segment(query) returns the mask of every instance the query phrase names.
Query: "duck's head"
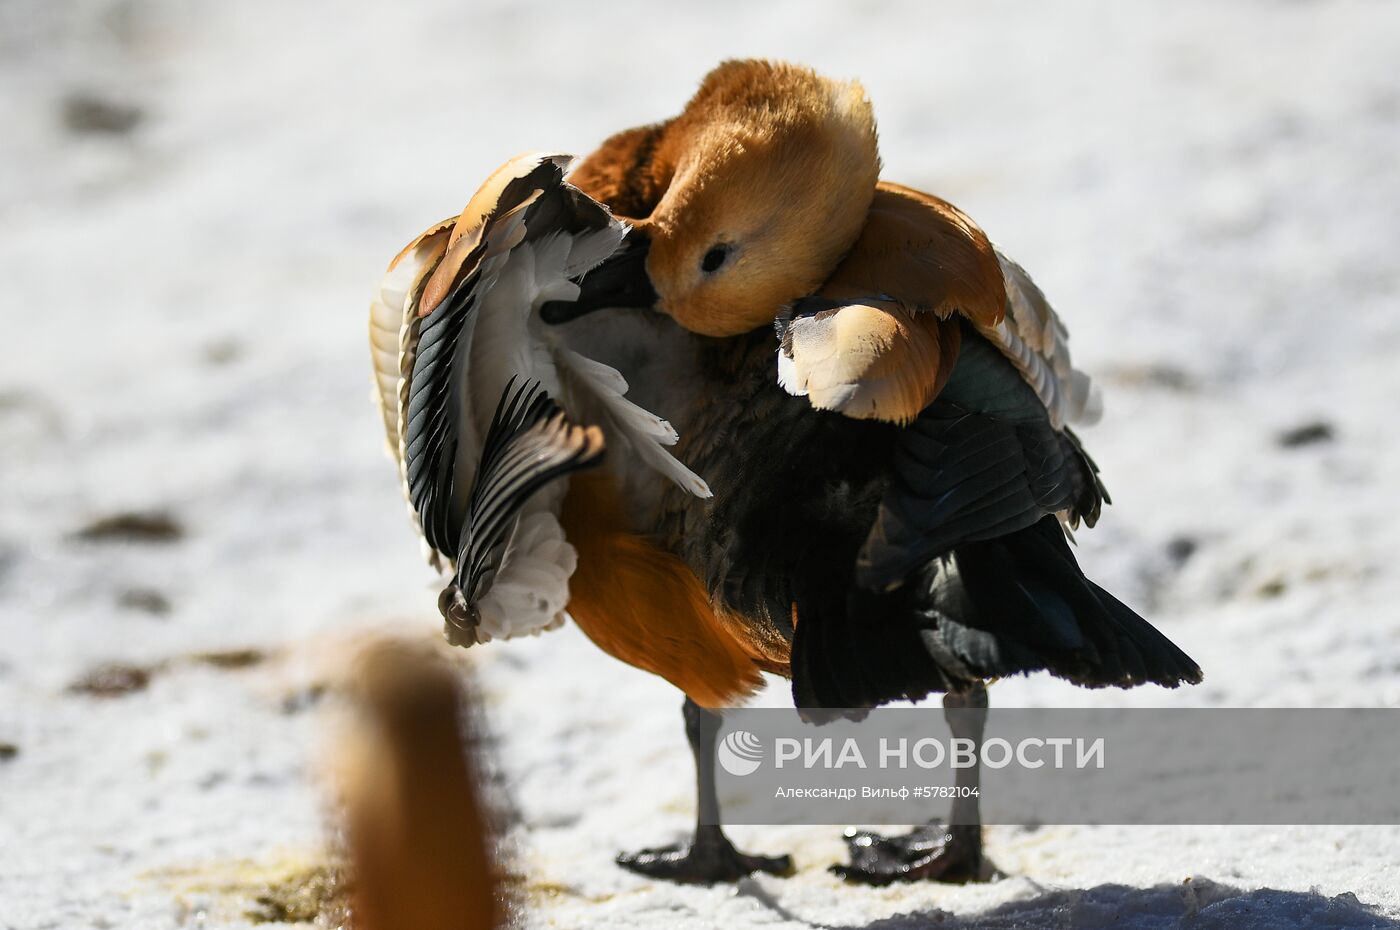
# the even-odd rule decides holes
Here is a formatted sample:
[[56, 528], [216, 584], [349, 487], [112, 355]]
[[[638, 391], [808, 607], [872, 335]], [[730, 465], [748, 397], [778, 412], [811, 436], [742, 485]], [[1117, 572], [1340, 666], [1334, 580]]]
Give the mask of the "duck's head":
[[737, 335], [771, 323], [781, 307], [818, 289], [859, 235], [871, 203], [879, 173], [876, 131], [871, 107], [859, 83], [828, 80], [805, 68], [782, 63], [749, 60], [727, 62], [710, 73], [680, 116], [657, 128], [647, 167], [656, 191], [647, 216], [624, 217], [633, 228], [620, 252], [585, 278], [578, 301], [550, 307], [545, 316], [557, 322], [605, 306], [653, 306], [693, 332], [714, 336]]

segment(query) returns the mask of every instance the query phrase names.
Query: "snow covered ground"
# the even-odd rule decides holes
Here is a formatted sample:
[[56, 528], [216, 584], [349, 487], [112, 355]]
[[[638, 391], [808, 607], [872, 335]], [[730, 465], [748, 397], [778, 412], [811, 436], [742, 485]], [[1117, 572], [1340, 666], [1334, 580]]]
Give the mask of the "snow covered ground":
[[[0, 786], [0, 928], [240, 926], [277, 918], [257, 889], [318, 860], [327, 822], [316, 778], [327, 740], [320, 687], [352, 630], [436, 636], [433, 576], [420, 562], [368, 398], [365, 302], [387, 258], [427, 224], [457, 211], [491, 167], [529, 147], [585, 152], [613, 130], [673, 113], [705, 71], [723, 56], [777, 55], [864, 80], [879, 116], [887, 177], [938, 192], [962, 206], [1035, 275], [1070, 322], [1078, 361], [1102, 379], [1109, 414], [1087, 437], [1117, 502], [1079, 553], [1093, 576], [1147, 613], [1206, 668], [1207, 683], [1189, 692], [1082, 693], [1043, 677], [997, 685], [993, 704], [1178, 703], [1225, 706], [1400, 705], [1400, 435], [1393, 403], [1400, 392], [1400, 5], [1358, 2], [1120, 3], [709, 3], [685, 13], [639, 2], [560, 5], [434, 0], [380, 4], [303, 0], [12, 0], [0, 5]], [[742, 845], [796, 855], [798, 875], [714, 889], [672, 888], [619, 871], [613, 853], [678, 838], [691, 821], [691, 770], [674, 691], [601, 655], [572, 629], [471, 654], [522, 822], [516, 831], [527, 927], [1400, 927], [1400, 828], [991, 828], [988, 853], [1010, 878], [984, 886], [853, 889], [825, 872], [841, 855], [837, 828], [736, 828]], [[135, 510], [145, 521], [99, 522]]]

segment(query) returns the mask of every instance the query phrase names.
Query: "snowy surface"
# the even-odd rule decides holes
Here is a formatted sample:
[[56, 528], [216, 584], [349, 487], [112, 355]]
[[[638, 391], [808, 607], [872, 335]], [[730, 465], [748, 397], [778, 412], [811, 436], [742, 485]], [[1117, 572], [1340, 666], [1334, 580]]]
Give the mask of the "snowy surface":
[[[436, 635], [433, 577], [420, 562], [369, 400], [364, 308], [384, 262], [425, 225], [457, 211], [491, 167], [529, 147], [585, 152], [611, 131], [672, 113], [720, 57], [759, 54], [794, 58], [865, 82], [879, 117], [887, 176], [952, 198], [1034, 274], [1072, 325], [1077, 361], [1102, 379], [1108, 417], [1086, 436], [1116, 499], [1099, 529], [1081, 536], [1081, 559], [1097, 579], [1148, 614], [1207, 669], [1207, 683], [1189, 692], [1081, 693], [1043, 677], [997, 685], [993, 704], [1184, 703], [1226, 706], [1400, 705], [1400, 364], [1400, 5], [1356, 2], [1202, 3], [706, 3], [686, 17], [643, 2], [552, 6], [434, 0], [381, 4], [302, 0], [9, 0], [0, 7], [0, 741], [0, 842], [0, 928], [244, 926], [247, 870], [316, 855], [326, 831], [317, 775], [326, 739], [316, 687], [351, 630]], [[572, 627], [538, 640], [493, 645], [472, 655], [522, 821], [516, 835], [530, 927], [980, 927], [1276, 928], [1400, 926], [1400, 828], [990, 828], [987, 852], [1010, 878], [980, 887], [850, 888], [825, 872], [842, 855], [836, 828], [735, 829], [741, 846], [796, 855], [798, 875], [705, 890], [645, 882], [612, 866], [613, 853], [678, 838], [691, 820], [691, 769], [672, 689], [601, 655]], [[183, 530], [168, 541], [118, 544], [74, 538], [93, 519], [128, 510], [168, 512]], [[107, 700], [69, 692], [68, 685], [104, 661], [151, 668], [147, 688]], [[267, 655], [238, 670], [200, 654], [249, 647]], [[1331, 438], [1285, 448], [1282, 433], [1321, 423]]]

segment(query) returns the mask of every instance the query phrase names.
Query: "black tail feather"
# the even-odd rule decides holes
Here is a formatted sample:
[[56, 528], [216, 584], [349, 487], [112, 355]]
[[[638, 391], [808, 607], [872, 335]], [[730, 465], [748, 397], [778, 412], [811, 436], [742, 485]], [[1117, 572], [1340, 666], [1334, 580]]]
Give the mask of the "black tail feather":
[[1170, 687], [1202, 680], [1198, 665], [1142, 617], [1084, 576], [1055, 517], [1046, 517], [1030, 528], [993, 540], [961, 546], [953, 555], [957, 581], [972, 609], [954, 614], [962, 623], [990, 633], [1007, 648], [1010, 668], [983, 668], [987, 674], [1005, 674], [1026, 671], [1023, 655], [1028, 650], [1040, 661], [1038, 667], [1085, 687], [1130, 687], [1150, 682]]
[[1047, 517], [1031, 527], [991, 540], [966, 544], [930, 564], [923, 573], [892, 592], [876, 593], [852, 586], [853, 595], [800, 598], [792, 656], [794, 698], [799, 707], [865, 707], [955, 689], [970, 681], [1043, 670], [1085, 687], [1130, 687], [1151, 682], [1169, 687], [1202, 680], [1197, 664], [1142, 617], [1084, 576], [1055, 517]]
[[798, 598], [796, 626], [792, 651], [793, 702], [800, 708], [869, 708], [896, 700], [917, 700], [933, 692], [951, 690], [957, 686], [923, 643], [921, 626], [908, 620], [915, 616], [904, 591], [878, 595], [857, 589], [859, 593], [847, 599], [839, 595]]

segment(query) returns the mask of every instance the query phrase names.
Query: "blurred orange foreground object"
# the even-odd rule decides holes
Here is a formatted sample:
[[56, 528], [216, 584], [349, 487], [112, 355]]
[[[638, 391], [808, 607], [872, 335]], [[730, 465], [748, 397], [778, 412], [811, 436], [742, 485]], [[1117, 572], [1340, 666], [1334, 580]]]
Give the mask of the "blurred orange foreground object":
[[489, 830], [463, 737], [463, 689], [446, 663], [425, 646], [387, 639], [367, 646], [355, 661], [350, 691], [360, 706], [361, 724], [350, 745], [341, 776], [353, 877], [353, 911], [356, 930], [487, 930], [501, 925], [501, 906], [496, 895], [499, 878], [491, 858]]

